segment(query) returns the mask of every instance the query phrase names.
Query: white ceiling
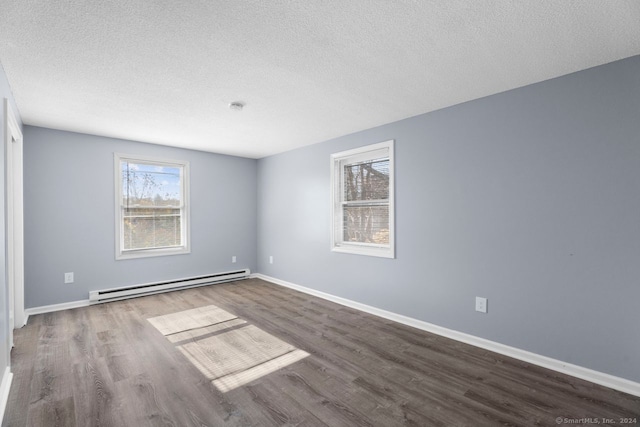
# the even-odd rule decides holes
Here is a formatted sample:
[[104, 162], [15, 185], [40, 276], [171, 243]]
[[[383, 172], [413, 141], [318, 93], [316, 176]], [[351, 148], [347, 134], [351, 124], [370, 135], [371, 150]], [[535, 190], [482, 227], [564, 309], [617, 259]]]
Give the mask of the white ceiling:
[[[266, 156], [624, 58], [640, 54], [640, 1], [634, 0], [412, 0], [95, 0], [0, 0], [0, 57], [25, 124], [257, 158]], [[229, 110], [228, 103], [241, 100], [247, 106], [240, 112]]]

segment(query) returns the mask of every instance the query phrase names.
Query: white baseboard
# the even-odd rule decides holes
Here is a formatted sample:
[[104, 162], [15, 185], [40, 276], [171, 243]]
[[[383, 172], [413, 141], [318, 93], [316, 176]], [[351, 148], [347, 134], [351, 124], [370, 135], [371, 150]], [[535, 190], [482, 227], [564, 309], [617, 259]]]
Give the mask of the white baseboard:
[[6, 367], [0, 386], [0, 424], [2, 424], [3, 419], [6, 408], [8, 402], [9, 394], [13, 377], [13, 375], [10, 371], [10, 367]]
[[409, 317], [343, 298], [261, 274], [257, 273], [250, 276], [321, 298], [390, 320], [423, 330], [510, 357], [588, 381], [633, 395], [640, 397], [640, 383], [590, 369], [492, 341], [450, 329]]
[[58, 304], [49, 305], [31, 308], [25, 309], [25, 315], [27, 316], [58, 311], [76, 308], [83, 307], [91, 305], [88, 299], [86, 300], [81, 300]]

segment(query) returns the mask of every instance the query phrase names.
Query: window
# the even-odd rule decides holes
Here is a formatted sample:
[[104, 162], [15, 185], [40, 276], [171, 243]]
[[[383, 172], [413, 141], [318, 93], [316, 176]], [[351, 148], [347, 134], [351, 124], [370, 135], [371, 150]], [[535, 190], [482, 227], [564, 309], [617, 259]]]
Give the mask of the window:
[[395, 258], [394, 247], [394, 204], [393, 141], [380, 143], [338, 153], [331, 155], [332, 195], [332, 247], [332, 251], [391, 258]]
[[119, 154], [115, 154], [116, 216], [116, 259], [124, 259], [142, 257], [190, 253], [189, 240], [188, 189], [189, 162], [165, 160]]

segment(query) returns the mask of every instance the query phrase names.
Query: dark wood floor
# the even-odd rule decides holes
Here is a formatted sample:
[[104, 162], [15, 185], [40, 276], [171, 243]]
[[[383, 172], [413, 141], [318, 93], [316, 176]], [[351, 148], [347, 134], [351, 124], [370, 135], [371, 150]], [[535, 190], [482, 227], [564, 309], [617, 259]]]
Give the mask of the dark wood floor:
[[[12, 356], [14, 377], [3, 426], [311, 426], [556, 425], [559, 416], [562, 422], [583, 418], [609, 418], [619, 425], [619, 418], [640, 418], [640, 398], [635, 397], [409, 327], [255, 279], [246, 280], [30, 317], [28, 325], [16, 332]], [[226, 393], [219, 392], [189, 360], [145, 319], [205, 305], [215, 305], [311, 355], [304, 359]]]

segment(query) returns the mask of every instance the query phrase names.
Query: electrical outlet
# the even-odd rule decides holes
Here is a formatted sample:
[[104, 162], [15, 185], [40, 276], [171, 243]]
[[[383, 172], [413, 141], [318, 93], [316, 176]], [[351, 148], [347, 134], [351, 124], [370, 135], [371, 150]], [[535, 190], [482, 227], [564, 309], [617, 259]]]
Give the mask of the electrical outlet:
[[64, 283], [67, 284], [74, 283], [74, 273], [72, 272], [68, 272], [64, 274]]
[[236, 256], [232, 256], [232, 263], [236, 263], [237, 259]]
[[269, 263], [272, 264], [273, 264], [274, 260], [273, 261], [273, 256], [270, 256], [269, 259]]
[[479, 312], [486, 313], [488, 312], [488, 299], [486, 298], [480, 297], [476, 297], [475, 308], [475, 310]]

